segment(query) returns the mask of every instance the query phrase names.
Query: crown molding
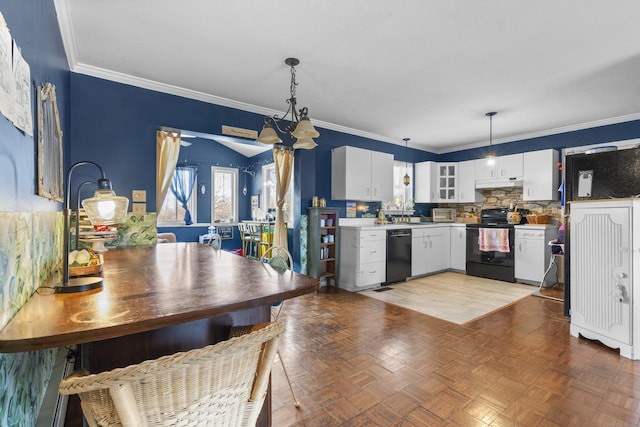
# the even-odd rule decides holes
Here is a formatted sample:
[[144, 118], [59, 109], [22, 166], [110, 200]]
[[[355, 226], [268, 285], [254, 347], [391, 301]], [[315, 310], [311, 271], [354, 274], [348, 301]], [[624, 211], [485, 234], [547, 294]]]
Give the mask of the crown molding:
[[72, 71], [78, 62], [76, 42], [72, 26], [71, 14], [67, 0], [54, 0], [54, 8], [55, 8], [60, 30], [63, 46], [66, 54], [68, 66]]
[[[627, 122], [629, 121], [640, 120], [640, 113], [630, 114], [592, 121], [534, 132], [519, 134], [507, 137], [495, 139], [493, 141], [493, 145], [501, 144], [518, 141], [531, 139], [581, 130]], [[489, 140], [467, 144], [445, 149], [435, 150], [432, 152], [441, 154], [488, 146]]]
[[[72, 71], [78, 73], [116, 82], [205, 102], [268, 116], [281, 113], [282, 112], [196, 91], [133, 76], [83, 64], [77, 64]], [[514, 135], [493, 140], [494, 145], [564, 133], [636, 120], [640, 119], [640, 112], [628, 115], [620, 116], [540, 131]], [[314, 119], [314, 125], [318, 127], [397, 145], [402, 146], [404, 142], [381, 135]], [[489, 141], [481, 141], [476, 143], [460, 145], [449, 148], [420, 147], [414, 146], [410, 148], [437, 154], [442, 154], [487, 146]]]

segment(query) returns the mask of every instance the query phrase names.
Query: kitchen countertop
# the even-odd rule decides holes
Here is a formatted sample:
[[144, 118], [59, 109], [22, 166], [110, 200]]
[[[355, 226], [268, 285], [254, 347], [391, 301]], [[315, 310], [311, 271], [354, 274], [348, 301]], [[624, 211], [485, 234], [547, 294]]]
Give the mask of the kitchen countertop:
[[104, 287], [97, 291], [63, 294], [34, 293], [16, 315], [0, 332], [0, 353], [22, 352], [111, 339], [219, 316], [257, 307], [268, 307], [272, 303], [316, 291], [319, 286], [318, 280], [296, 273], [290, 275], [273, 275], [258, 262], [222, 251], [215, 251], [209, 246], [196, 243], [165, 243], [150, 247], [133, 247], [109, 251], [104, 254]]
[[386, 230], [391, 229], [407, 228], [411, 229], [418, 228], [426, 228], [448, 226], [466, 226], [466, 223], [438, 222], [415, 222], [403, 223], [375, 224], [375, 218], [339, 218], [339, 226], [342, 228], [375, 229], [382, 229]]
[[518, 224], [520, 225], [515, 225], [515, 228], [523, 228], [534, 229], [534, 228], [541, 229], [552, 228], [556, 228], [560, 227], [558, 225], [550, 224]]
[[[339, 226], [342, 228], [353, 228], [370, 230], [377, 229], [384, 229], [382, 230], [405, 228], [411, 229], [422, 228], [440, 227], [445, 226], [466, 227], [467, 223], [459, 222], [416, 222], [402, 223], [380, 224], [375, 224], [375, 218], [339, 218]], [[560, 226], [553, 224], [518, 224], [514, 228], [540, 229], [553, 228], [557, 228]]]

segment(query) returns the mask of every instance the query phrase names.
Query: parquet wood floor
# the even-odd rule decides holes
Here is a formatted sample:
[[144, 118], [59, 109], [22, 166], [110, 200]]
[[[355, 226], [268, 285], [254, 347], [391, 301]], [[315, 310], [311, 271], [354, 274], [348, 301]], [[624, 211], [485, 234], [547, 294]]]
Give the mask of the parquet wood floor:
[[280, 349], [302, 406], [296, 411], [279, 363], [275, 363], [272, 376], [273, 390], [273, 425], [277, 427], [296, 426], [465, 426], [527, 426], [640, 426], [640, 363], [620, 357], [618, 352], [591, 341], [570, 337], [568, 320], [564, 317], [562, 304], [551, 300], [529, 296], [497, 312], [465, 325], [451, 323], [377, 300], [341, 290], [323, 288], [320, 292], [287, 301], [281, 318], [287, 322], [287, 331], [281, 342]]

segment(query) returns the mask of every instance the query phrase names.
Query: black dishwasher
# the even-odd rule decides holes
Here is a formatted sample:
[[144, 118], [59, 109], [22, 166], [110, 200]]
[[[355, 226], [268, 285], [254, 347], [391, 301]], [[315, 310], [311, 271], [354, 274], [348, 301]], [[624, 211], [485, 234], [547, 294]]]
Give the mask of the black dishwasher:
[[386, 269], [386, 280], [385, 284], [389, 284], [397, 282], [404, 281], [411, 276], [411, 250], [412, 238], [410, 229], [392, 229], [387, 231], [387, 246]]

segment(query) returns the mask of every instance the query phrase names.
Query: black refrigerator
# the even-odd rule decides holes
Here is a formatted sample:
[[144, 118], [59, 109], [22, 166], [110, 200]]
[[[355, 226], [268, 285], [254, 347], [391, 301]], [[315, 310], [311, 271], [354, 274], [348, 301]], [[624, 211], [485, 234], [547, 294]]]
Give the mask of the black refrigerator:
[[618, 149], [614, 147], [602, 147], [591, 153], [583, 153], [565, 156], [565, 165], [564, 195], [565, 203], [565, 229], [564, 312], [565, 316], [569, 316], [571, 288], [570, 268], [571, 258], [570, 238], [571, 226], [569, 219], [571, 205], [570, 201], [583, 200], [597, 200], [636, 197], [640, 196], [640, 148]]

